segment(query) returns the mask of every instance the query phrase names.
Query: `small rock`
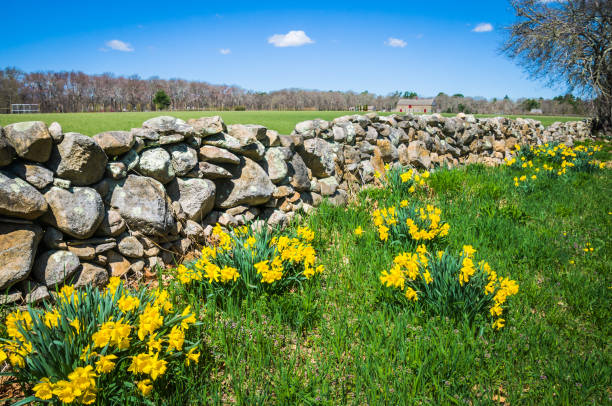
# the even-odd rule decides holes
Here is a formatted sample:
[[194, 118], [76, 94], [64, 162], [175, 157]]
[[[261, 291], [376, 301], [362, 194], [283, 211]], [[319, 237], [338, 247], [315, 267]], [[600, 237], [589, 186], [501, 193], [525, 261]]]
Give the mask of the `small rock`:
[[49, 133], [55, 143], [60, 143], [63, 139], [63, 133], [61, 125], [57, 122], [52, 122], [48, 128]]
[[199, 153], [199, 158], [204, 161], [215, 163], [219, 163], [240, 164], [240, 159], [236, 155], [230, 152], [225, 149], [209, 145], [205, 145], [200, 148]]
[[118, 245], [118, 249], [120, 253], [126, 257], [131, 258], [142, 258], [144, 255], [144, 250], [143, 246], [137, 238], [133, 236], [127, 236], [120, 240]]
[[104, 216], [97, 230], [96, 229], [95, 235], [100, 236], [116, 236], [122, 233], [125, 229], [126, 225], [120, 214], [116, 210], [110, 209], [105, 208], [104, 212]]
[[89, 245], [80, 245], [78, 246], [68, 246], [68, 250], [76, 255], [81, 260], [85, 261], [94, 259], [96, 255], [96, 250], [93, 246]]
[[198, 155], [195, 149], [189, 147], [185, 144], [176, 144], [167, 148], [171, 158], [171, 163], [174, 170], [176, 176], [184, 176], [192, 170], [198, 163]]
[[75, 254], [68, 251], [59, 250], [55, 251], [47, 251], [38, 257], [34, 265], [32, 272], [32, 277], [39, 282], [47, 286], [49, 289], [54, 290], [77, 271], [80, 267], [80, 263], [79, 258]]
[[16, 161], [8, 168], [9, 171], [23, 179], [38, 189], [43, 189], [52, 183], [54, 178], [53, 176], [53, 172], [41, 165], [24, 163], [26, 162]]
[[85, 187], [75, 187], [67, 190], [56, 187], [52, 187], [44, 196], [49, 206], [49, 211], [45, 214], [41, 220], [57, 228], [64, 233], [76, 238], [85, 239], [92, 236], [101, 223], [104, 217], [104, 206], [101, 197], [94, 189]]
[[103, 287], [107, 285], [109, 281], [109, 276], [108, 271], [104, 268], [88, 263], [82, 263], [82, 269], [77, 273], [73, 279], [75, 279], [74, 288], [83, 288], [87, 286], [99, 287]]
[[118, 277], [122, 276], [130, 270], [131, 264], [127, 259], [120, 254], [113, 250], [107, 252], [105, 256], [107, 257], [108, 262], [108, 266], [111, 272], [111, 276], [115, 276]]

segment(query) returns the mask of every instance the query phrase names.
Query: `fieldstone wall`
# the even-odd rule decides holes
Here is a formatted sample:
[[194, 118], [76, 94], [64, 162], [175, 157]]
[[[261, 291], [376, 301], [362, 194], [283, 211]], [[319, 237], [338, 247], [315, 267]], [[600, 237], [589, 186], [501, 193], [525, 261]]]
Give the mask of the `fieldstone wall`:
[[273, 225], [285, 225], [300, 211], [308, 212], [326, 197], [333, 204], [345, 204], [350, 193], [374, 181], [375, 171], [383, 172], [385, 163], [408, 165], [420, 169], [480, 162], [490, 165], [500, 164], [515, 144], [536, 144], [554, 141], [569, 143], [591, 137], [587, 122], [556, 123], [548, 128], [533, 120], [500, 118], [478, 119], [468, 115], [446, 118], [436, 115], [401, 115], [381, 116], [372, 113], [338, 118], [332, 121], [312, 120], [298, 123], [291, 135], [283, 135], [259, 125], [226, 125], [218, 115], [186, 121], [167, 116], [154, 118], [129, 131], [107, 131], [91, 137], [76, 133], [64, 133], [58, 123], [28, 122], [12, 124], [0, 129], [0, 303], [22, 302], [34, 303], [48, 297], [64, 283], [104, 285], [110, 276], [121, 276], [130, 272], [138, 275], [159, 265], [173, 264], [205, 241], [216, 223], [226, 226], [239, 225], [251, 221], [265, 221]]

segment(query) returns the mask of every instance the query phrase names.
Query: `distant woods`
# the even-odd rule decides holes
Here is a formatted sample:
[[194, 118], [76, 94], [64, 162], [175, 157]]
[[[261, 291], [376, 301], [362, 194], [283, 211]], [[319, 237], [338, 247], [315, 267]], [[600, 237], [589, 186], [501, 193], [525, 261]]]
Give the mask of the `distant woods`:
[[[178, 79], [141, 78], [137, 76], [118, 76], [108, 73], [96, 75], [89, 75], [82, 72], [26, 72], [13, 68], [0, 69], [0, 114], [9, 112], [10, 104], [27, 103], [39, 103], [41, 112], [91, 112], [173, 110], [335, 110], [366, 109], [370, 106], [377, 110], [393, 110], [401, 97], [413, 98], [418, 96], [414, 91], [398, 91], [384, 96], [366, 92], [350, 92], [289, 89], [267, 92], [250, 91], [237, 86], [215, 85], [204, 82]], [[586, 103], [570, 95], [558, 97], [552, 100], [538, 99], [524, 99], [512, 100], [507, 97], [499, 99], [471, 98], [461, 94], [447, 95], [441, 92], [435, 99], [436, 111], [449, 113], [518, 114], [528, 113], [533, 109], [537, 109], [548, 115], [572, 114], [584, 115]]]

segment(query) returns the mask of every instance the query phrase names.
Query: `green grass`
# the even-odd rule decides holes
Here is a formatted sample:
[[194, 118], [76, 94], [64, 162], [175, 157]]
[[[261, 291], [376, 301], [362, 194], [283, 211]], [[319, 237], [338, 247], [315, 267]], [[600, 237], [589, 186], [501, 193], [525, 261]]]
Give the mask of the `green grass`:
[[[115, 113], [53, 113], [10, 115], [0, 115], [0, 127], [15, 122], [37, 120], [46, 122], [47, 124], [56, 121], [61, 124], [65, 132], [77, 132], [91, 136], [103, 131], [114, 130], [127, 130], [141, 126], [144, 121], [150, 118], [166, 114], [185, 119], [198, 118], [204, 116], [221, 115], [227, 124], [246, 123], [259, 124], [278, 131], [282, 134], [289, 134], [293, 129], [296, 123], [310, 119], [319, 118], [329, 120], [347, 114], [354, 114], [354, 112], [342, 111], [246, 111], [242, 112], [224, 111], [173, 111], [169, 112], [143, 112], [129, 113], [125, 112]], [[556, 121], [571, 121], [581, 119], [576, 117], [522, 116], [540, 120], [546, 127]], [[475, 115], [479, 117], [493, 117], [493, 115]], [[455, 116], [452, 114], [443, 114], [447, 116]]]
[[[428, 316], [417, 307], [402, 307], [381, 301], [380, 270], [388, 269], [396, 251], [379, 242], [369, 218], [372, 207], [405, 198], [380, 189], [366, 189], [348, 209], [324, 205], [306, 222], [316, 233], [315, 245], [326, 270], [320, 285], [279, 296], [264, 297], [221, 308], [204, 303], [202, 335], [207, 340], [208, 356], [194, 375], [167, 391], [162, 400], [168, 404], [206, 403], [335, 405], [340, 404], [497, 404], [503, 399], [510, 404], [554, 405], [603, 404], [611, 402], [612, 369], [610, 309], [612, 279], [611, 198], [612, 178], [609, 170], [554, 179], [542, 178], [532, 193], [521, 193], [512, 185], [516, 170], [474, 165], [458, 169], [438, 171], [430, 179], [432, 191], [415, 196], [419, 201], [437, 204], [452, 227], [447, 242], [452, 251], [471, 243], [477, 250], [477, 257], [486, 259], [499, 274], [516, 280], [520, 286], [519, 294], [511, 297], [506, 328], [494, 332], [488, 324], [473, 324]], [[200, 297], [179, 295], [175, 299], [197, 305], [202, 303]], [[360, 240], [352, 234], [357, 225], [367, 230]], [[609, 160], [611, 150], [607, 145], [601, 157]], [[594, 252], [582, 252], [588, 241], [594, 248]]]

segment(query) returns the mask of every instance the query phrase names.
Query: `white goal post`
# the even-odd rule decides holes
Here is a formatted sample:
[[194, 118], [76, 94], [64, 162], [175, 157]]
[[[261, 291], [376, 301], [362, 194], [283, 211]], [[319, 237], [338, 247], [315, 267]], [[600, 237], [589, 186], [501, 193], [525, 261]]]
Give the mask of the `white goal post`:
[[11, 104], [11, 108], [10, 110], [11, 114], [18, 114], [35, 113], [40, 113], [39, 104]]

